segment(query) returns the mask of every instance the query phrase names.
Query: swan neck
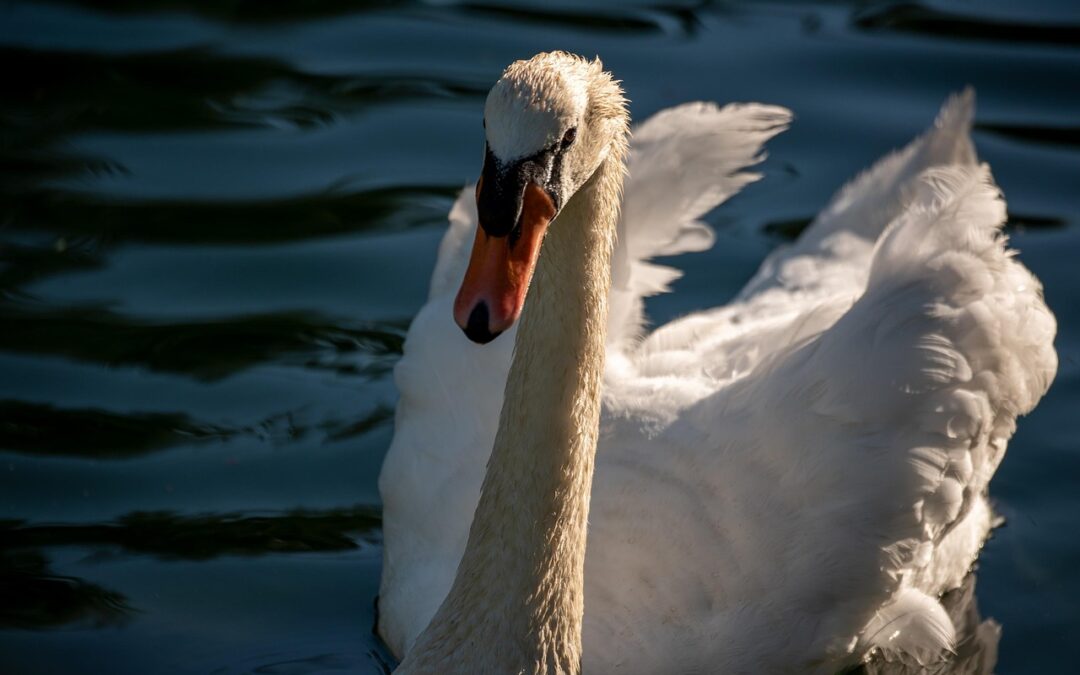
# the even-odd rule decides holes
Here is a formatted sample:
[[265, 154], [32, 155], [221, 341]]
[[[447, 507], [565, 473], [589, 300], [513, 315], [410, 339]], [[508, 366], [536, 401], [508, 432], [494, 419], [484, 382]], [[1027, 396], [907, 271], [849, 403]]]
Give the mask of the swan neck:
[[604, 366], [610, 267], [624, 170], [621, 153], [612, 151], [585, 185], [571, 198], [548, 230], [520, 322], [497, 434], [467, 544], [451, 591], [398, 672], [576, 674], [580, 671], [586, 529], [599, 423], [601, 382]]

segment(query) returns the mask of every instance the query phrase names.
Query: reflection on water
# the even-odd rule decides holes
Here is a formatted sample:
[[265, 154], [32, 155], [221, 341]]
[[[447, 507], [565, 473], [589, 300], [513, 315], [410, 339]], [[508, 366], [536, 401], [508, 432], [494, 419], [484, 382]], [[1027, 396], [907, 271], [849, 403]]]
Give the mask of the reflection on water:
[[165, 512], [133, 513], [107, 524], [71, 525], [31, 525], [15, 522], [0, 522], [0, 586], [7, 600], [0, 612], [0, 628], [41, 629], [88, 621], [97, 627], [120, 622], [135, 611], [123, 595], [75, 577], [55, 575], [43, 551], [54, 547], [75, 546], [93, 548], [97, 559], [106, 560], [125, 555], [148, 554], [167, 559], [209, 560], [221, 556], [247, 556], [281, 553], [343, 551], [378, 544], [380, 519], [377, 510], [369, 506], [318, 512], [299, 511], [275, 516], [233, 515], [185, 516]]
[[377, 545], [380, 520], [377, 510], [371, 507], [355, 507], [318, 512], [298, 511], [286, 514], [266, 516], [233, 514], [186, 516], [165, 512], [132, 513], [107, 524], [69, 525], [31, 525], [14, 523], [0, 524], [3, 547], [9, 550], [58, 546], [82, 546], [119, 549], [119, 553], [156, 555], [164, 558], [203, 560], [225, 555], [254, 555], [283, 552], [337, 551], [356, 549], [362, 542]]
[[75, 624], [86, 624], [98, 628], [122, 622], [132, 611], [122, 595], [74, 577], [59, 576], [52, 572], [44, 555], [39, 550], [9, 550], [5, 548], [0, 553], [0, 588], [6, 601], [0, 611], [0, 629], [40, 630], [65, 627]]
[[325, 421], [318, 423], [303, 420], [302, 415], [289, 413], [273, 415], [251, 426], [233, 427], [197, 423], [182, 413], [115, 413], [103, 410], [58, 408], [49, 405], [0, 400], [0, 418], [6, 421], [0, 429], [0, 444], [6, 451], [40, 455], [56, 455], [98, 459], [123, 459], [158, 451], [177, 445], [213, 441], [225, 441], [244, 435], [286, 443], [312, 433], [319, 433], [328, 441], [342, 441], [361, 434], [386, 422], [392, 416], [389, 408], [377, 407], [358, 419]]
[[323, 194], [287, 198], [229, 202], [180, 200], [127, 202], [97, 199], [88, 194], [66, 194], [61, 197], [53, 191], [20, 193], [9, 211], [21, 228], [67, 237], [92, 238], [113, 244], [131, 241], [165, 244], [245, 244], [295, 241], [337, 235], [357, 234], [369, 230], [391, 231], [430, 223], [432, 219], [444, 215], [444, 203], [457, 192], [445, 187], [401, 185], [342, 194], [332, 188]]
[[1043, 22], [1027, 21], [1017, 18], [1006, 20], [981, 17], [966, 13], [944, 10], [920, 3], [889, 3], [879, 7], [873, 7], [855, 17], [855, 25], [866, 30], [887, 30], [914, 33], [957, 40], [989, 40], [1009, 42], [1025, 42], [1076, 47], [1080, 42], [1080, 23], [1068, 24], [1057, 22]]
[[[980, 91], [975, 140], [1009, 199], [1011, 240], [1041, 279], [1060, 322], [1061, 372], [1050, 395], [1021, 426], [991, 492], [1007, 523], [987, 545], [975, 574], [946, 600], [963, 637], [955, 658], [930, 673], [1059, 672], [1080, 639], [1080, 595], [1077, 491], [1080, 376], [1079, 236], [1080, 110], [1080, 8], [1068, 0], [880, 2], [590, 2], [586, 3], [319, 1], [299, 3], [66, 0], [46, 3], [16, 1], [0, 6], [0, 168], [0, 609], [0, 653], [4, 672], [215, 673], [389, 672], [393, 661], [371, 633], [381, 554], [376, 476], [392, 431], [392, 374], [409, 319], [422, 301], [444, 218], [455, 194], [478, 170], [482, 97], [505, 63], [548, 48], [599, 54], [624, 82], [637, 118], [682, 100], [762, 100], [792, 107], [797, 123], [771, 145], [765, 178], [712, 217], [720, 237], [714, 250], [678, 260], [687, 275], [648, 308], [658, 321], [723, 301], [739, 288], [770, 248], [796, 236], [842, 180], [923, 128], [946, 94], [971, 83]], [[920, 667], [874, 661], [859, 673], [922, 673]]]
[[[392, 359], [400, 354], [403, 337], [399, 328], [385, 325], [368, 327], [289, 313], [176, 323], [139, 322], [101, 308], [81, 307], [58, 311], [11, 302], [0, 314], [9, 331], [0, 336], [0, 348], [12, 352], [54, 355], [111, 365], [132, 365], [158, 371], [179, 373], [202, 379], [217, 379], [274, 359], [310, 367], [332, 368], [339, 372], [381, 376], [392, 366]], [[363, 361], [352, 360], [335, 366], [337, 355], [363, 354]]]

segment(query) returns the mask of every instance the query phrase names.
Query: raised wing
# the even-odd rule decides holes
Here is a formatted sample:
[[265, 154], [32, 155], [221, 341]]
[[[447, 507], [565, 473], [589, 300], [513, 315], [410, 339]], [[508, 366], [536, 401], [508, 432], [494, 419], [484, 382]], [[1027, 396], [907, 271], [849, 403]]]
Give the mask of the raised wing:
[[670, 283], [682, 275], [678, 269], [649, 263], [652, 258], [708, 249], [715, 242], [711, 229], [698, 219], [761, 175], [745, 170], [765, 159], [763, 143], [787, 128], [792, 116], [789, 110], [776, 106], [752, 103], [723, 106], [697, 102], [678, 106], [655, 114], [633, 132], [617, 245], [613, 258], [608, 345], [623, 349], [633, 345], [645, 325], [642, 298], [668, 291]]
[[911, 203], [920, 174], [937, 166], [976, 166], [976, 158], [970, 135], [975, 95], [970, 89], [949, 98], [930, 129], [903, 148], [883, 158], [842, 188], [795, 243], [774, 250], [732, 303], [685, 317], [660, 327], [625, 357], [618, 386], [609, 390], [609, 400], [615, 410], [647, 410], [661, 423], [671, 420], [683, 407], [747, 374], [768, 355], [824, 330], [836, 320], [865, 289], [874, 247], [886, 226]]

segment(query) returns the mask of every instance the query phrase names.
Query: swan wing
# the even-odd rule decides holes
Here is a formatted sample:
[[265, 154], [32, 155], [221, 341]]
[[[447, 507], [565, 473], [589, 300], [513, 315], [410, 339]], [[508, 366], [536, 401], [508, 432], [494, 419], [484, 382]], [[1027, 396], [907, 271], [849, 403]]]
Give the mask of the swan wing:
[[[656, 664], [676, 663], [689, 672], [709, 666], [725, 672], [827, 672], [876, 648], [929, 662], [951, 647], [955, 628], [937, 598], [966, 575], [992, 523], [984, 493], [1020, 415], [1032, 410], [1056, 372], [1055, 320], [1043, 301], [1039, 283], [1012, 255], [1001, 232], [1006, 208], [986, 166], [932, 168], [916, 181], [908, 207], [888, 226], [872, 254], [865, 291], [830, 324], [765, 356], [750, 372], [691, 405], [651, 438], [628, 417], [611, 419], [598, 457], [586, 573], [586, 646], [618, 644], [623, 653], [595, 653], [605, 664], [623, 658], [636, 664], [628, 672], [654, 672]], [[627, 659], [628, 645], [639, 645], [641, 652]]]
[[[772, 390], [759, 431], [775, 449], [785, 449], [784, 481], [798, 497], [788, 507], [811, 508], [815, 516], [803, 523], [803, 542], [812, 530], [818, 552], [836, 561], [823, 569], [851, 595], [835, 598], [840, 608], [847, 602], [854, 624], [862, 624], [857, 651], [875, 648], [917, 658], [936, 658], [949, 646], [953, 627], [937, 599], [945, 590], [960, 586], [991, 526], [986, 488], [1004, 453], [1018, 416], [1031, 411], [1050, 385], [1058, 363], [1052, 346], [1056, 322], [1043, 300], [1041, 284], [1014, 258], [1001, 231], [1006, 205], [986, 166], [931, 169], [917, 181], [912, 206], [887, 228], [874, 252], [866, 291], [845, 315], [818, 337], [785, 353], [758, 386]], [[813, 589], [807, 568], [796, 561], [787, 579]], [[767, 421], [774, 413], [789, 421], [780, 427]]]
[[767, 257], [754, 276], [731, 303], [687, 316], [658, 328], [609, 367], [610, 385], [606, 390], [607, 402], [613, 411], [648, 411], [659, 425], [670, 421], [685, 407], [748, 373], [768, 355], [832, 324], [865, 289], [873, 247], [887, 225], [909, 205], [920, 175], [929, 168], [940, 166], [976, 166], [976, 157], [970, 134], [974, 110], [974, 91], [970, 88], [947, 99], [932, 127], [904, 147], [884, 157], [840, 189], [795, 243], [777, 248]]
[[678, 269], [649, 262], [652, 258], [705, 250], [713, 245], [714, 233], [700, 218], [751, 182], [760, 179], [760, 174], [745, 170], [764, 160], [763, 143], [787, 128], [793, 115], [783, 107], [753, 103], [718, 105], [696, 101], [661, 111], [633, 130], [616, 248], [613, 254], [608, 345], [621, 350], [631, 346], [641, 334], [644, 325], [643, 298], [669, 290], [669, 284], [682, 275]]
[[[947, 98], [931, 127], [904, 147], [881, 158], [875, 164], [842, 187], [793, 244], [777, 248], [766, 259], [753, 279], [744, 288], [738, 298], [747, 299], [773, 287], [803, 291], [824, 285], [827, 289], [833, 287], [837, 270], [829, 263], [842, 262], [852, 254], [834, 250], [849, 240], [875, 243], [886, 226], [902, 212], [910, 200], [917, 178], [928, 168], [936, 166], [975, 166], [978, 160], [970, 135], [975, 105], [975, 91], [970, 87]], [[865, 274], [868, 252], [864, 251], [856, 262]], [[852, 266], [840, 264], [840, 269]]]

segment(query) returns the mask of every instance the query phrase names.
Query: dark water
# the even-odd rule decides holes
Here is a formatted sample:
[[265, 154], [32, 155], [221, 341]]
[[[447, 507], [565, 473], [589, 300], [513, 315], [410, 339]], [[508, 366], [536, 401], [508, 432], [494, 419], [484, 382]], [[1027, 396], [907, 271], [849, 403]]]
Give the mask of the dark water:
[[624, 81], [638, 118], [683, 100], [757, 100], [787, 105], [798, 114], [794, 127], [773, 143], [765, 177], [711, 218], [720, 233], [715, 249], [678, 260], [689, 274], [649, 308], [658, 321], [730, 298], [767, 252], [815, 213], [846, 177], [928, 125], [944, 96], [970, 82], [979, 90], [976, 143], [1008, 197], [1014, 245], [1041, 279], [1060, 322], [1061, 371], [1050, 394], [1022, 424], [991, 490], [1006, 523], [986, 546], [978, 567], [978, 609], [1002, 623], [997, 673], [1071, 671], [1080, 637], [1080, 263], [1080, 5], [1073, 0], [898, 2], [607, 2], [531, 5], [523, 2], [104, 2], [0, 2], [0, 163], [0, 673], [381, 673], [387, 658], [370, 632], [381, 558], [377, 473], [391, 434], [395, 393], [389, 376], [410, 318], [422, 301], [441, 228], [455, 192], [480, 170], [482, 96], [507, 62], [555, 47], [597, 55]]

